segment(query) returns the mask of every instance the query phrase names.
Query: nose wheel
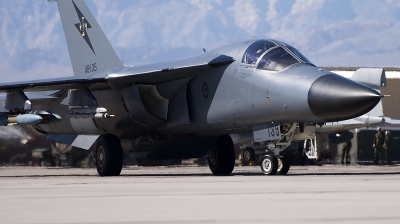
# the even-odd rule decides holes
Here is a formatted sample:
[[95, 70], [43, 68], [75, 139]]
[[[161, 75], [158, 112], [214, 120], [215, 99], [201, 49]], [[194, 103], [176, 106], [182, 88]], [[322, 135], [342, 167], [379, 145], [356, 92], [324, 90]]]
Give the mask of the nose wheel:
[[288, 172], [290, 168], [290, 161], [288, 157], [286, 156], [280, 156], [278, 159], [278, 167], [277, 174], [280, 175], [286, 175]]
[[274, 174], [282, 175], [286, 175], [288, 172], [290, 167], [290, 163], [289, 159], [285, 156], [280, 156], [280, 158], [275, 157], [277, 156], [271, 155], [264, 155], [266, 156], [262, 157], [260, 165], [261, 167], [262, 172], [267, 175], [276, 175]]
[[272, 155], [265, 155], [262, 159], [260, 164], [262, 172], [267, 175], [274, 175], [277, 173], [278, 167], [278, 161], [276, 157]]

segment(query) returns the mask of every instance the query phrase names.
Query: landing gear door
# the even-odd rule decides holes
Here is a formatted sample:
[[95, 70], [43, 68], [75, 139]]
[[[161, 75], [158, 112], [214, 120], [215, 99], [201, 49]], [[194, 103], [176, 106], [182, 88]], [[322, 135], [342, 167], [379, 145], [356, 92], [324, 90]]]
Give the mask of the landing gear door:
[[255, 142], [267, 141], [271, 141], [281, 139], [280, 123], [268, 123], [266, 124], [262, 124], [253, 126], [253, 133]]

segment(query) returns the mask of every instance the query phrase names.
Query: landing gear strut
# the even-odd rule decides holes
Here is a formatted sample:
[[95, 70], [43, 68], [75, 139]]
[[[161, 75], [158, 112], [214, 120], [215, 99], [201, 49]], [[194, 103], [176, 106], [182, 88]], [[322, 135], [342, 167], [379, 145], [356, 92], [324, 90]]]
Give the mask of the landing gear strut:
[[95, 162], [98, 173], [101, 176], [119, 176], [122, 169], [123, 161], [123, 154], [121, 145], [120, 141], [116, 136], [112, 135], [104, 135], [99, 138], [97, 142]]
[[209, 167], [213, 174], [216, 175], [227, 175], [231, 174], [234, 168], [235, 162], [235, 157], [234, 146], [231, 138], [229, 135], [225, 135], [220, 137], [217, 141], [212, 147], [210, 151], [210, 157], [208, 157], [208, 161]]

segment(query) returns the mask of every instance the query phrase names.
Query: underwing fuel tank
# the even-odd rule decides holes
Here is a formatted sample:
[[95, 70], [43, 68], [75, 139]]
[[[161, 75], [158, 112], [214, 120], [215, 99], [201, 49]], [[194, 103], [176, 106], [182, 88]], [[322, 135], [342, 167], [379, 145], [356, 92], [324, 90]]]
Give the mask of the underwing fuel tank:
[[366, 113], [376, 106], [377, 104], [383, 96], [378, 92], [371, 88], [359, 83], [335, 74], [327, 74], [316, 79], [313, 83], [308, 93], [308, 103], [313, 114], [322, 120], [329, 122], [349, 119], [360, 116]]
[[43, 119], [40, 115], [34, 114], [24, 114], [14, 117], [9, 117], [8, 119], [8, 123], [14, 123], [24, 125], [32, 125], [41, 123], [43, 120]]
[[52, 123], [56, 123], [62, 120], [61, 116], [57, 114], [53, 114], [49, 112], [43, 111], [36, 111], [35, 114], [24, 114], [8, 116], [4, 115], [0, 116], [0, 126], [7, 126], [8, 124], [29, 125], [33, 125], [45, 123], [47, 124]]

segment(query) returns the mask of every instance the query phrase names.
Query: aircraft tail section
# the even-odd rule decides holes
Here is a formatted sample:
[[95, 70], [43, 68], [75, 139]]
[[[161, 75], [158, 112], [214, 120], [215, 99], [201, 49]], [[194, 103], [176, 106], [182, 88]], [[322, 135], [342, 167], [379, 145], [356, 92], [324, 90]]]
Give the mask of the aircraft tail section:
[[58, 0], [57, 3], [68, 47], [74, 75], [83, 75], [93, 73], [103, 72], [118, 67], [124, 66], [94, 17], [87, 6], [84, 0]]

